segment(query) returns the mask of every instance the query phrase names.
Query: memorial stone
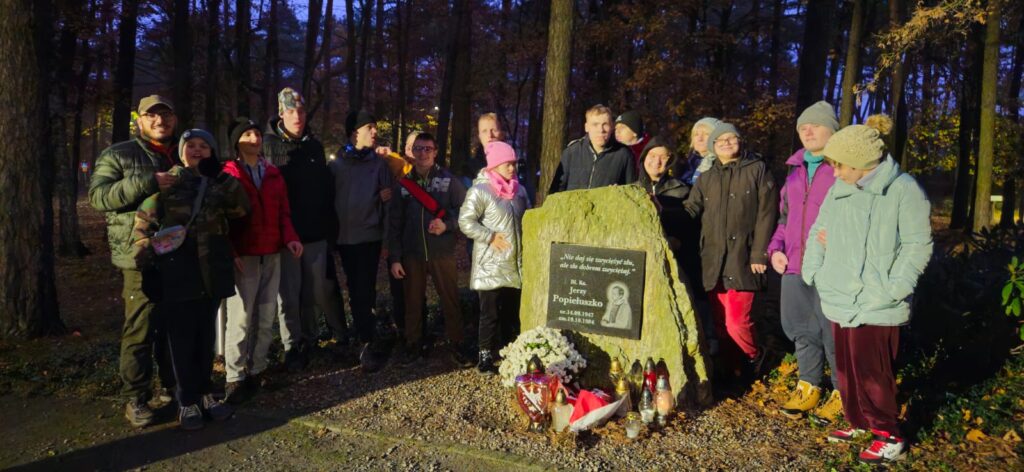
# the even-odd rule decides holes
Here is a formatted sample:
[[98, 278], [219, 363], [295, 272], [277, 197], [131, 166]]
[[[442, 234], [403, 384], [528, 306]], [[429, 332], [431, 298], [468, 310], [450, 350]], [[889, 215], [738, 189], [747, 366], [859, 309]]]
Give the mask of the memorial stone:
[[629, 185], [558, 193], [547, 197], [543, 206], [526, 212], [523, 225], [523, 291], [520, 316], [523, 331], [542, 325], [558, 328], [569, 334], [588, 364], [582, 378], [583, 385], [604, 387], [614, 391], [608, 376], [611, 358], [620, 358], [629, 363], [652, 356], [667, 373], [672, 392], [680, 402], [707, 404], [710, 400], [710, 385], [703, 355], [701, 331], [678, 267], [662, 231], [656, 208], [641, 187]]

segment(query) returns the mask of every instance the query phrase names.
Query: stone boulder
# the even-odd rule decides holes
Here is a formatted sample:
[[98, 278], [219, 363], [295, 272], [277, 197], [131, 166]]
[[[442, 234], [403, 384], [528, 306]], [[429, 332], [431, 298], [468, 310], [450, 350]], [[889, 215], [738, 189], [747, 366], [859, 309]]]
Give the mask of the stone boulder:
[[704, 405], [711, 401], [709, 377], [703, 355], [706, 351], [698, 320], [691, 306], [690, 298], [675, 259], [663, 234], [656, 209], [649, 197], [640, 187], [631, 185], [557, 193], [548, 197], [541, 208], [526, 211], [523, 224], [523, 288], [520, 317], [522, 331], [547, 324], [551, 243], [564, 243], [644, 251], [646, 255], [641, 333], [639, 340], [566, 330], [588, 363], [581, 382], [586, 386], [611, 387], [608, 375], [611, 357], [624, 359], [627, 372], [634, 361], [644, 362], [648, 357], [665, 362], [660, 368], [667, 370], [673, 392], [681, 403]]

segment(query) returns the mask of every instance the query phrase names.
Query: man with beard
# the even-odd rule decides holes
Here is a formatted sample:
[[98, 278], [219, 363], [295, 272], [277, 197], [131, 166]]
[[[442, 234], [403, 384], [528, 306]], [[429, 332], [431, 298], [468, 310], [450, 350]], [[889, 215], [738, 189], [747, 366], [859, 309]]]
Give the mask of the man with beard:
[[[155, 349], [163, 393], [176, 386], [166, 349], [166, 336], [156, 334], [159, 325], [152, 300], [143, 292], [142, 275], [135, 262], [131, 248], [131, 232], [136, 211], [146, 197], [172, 186], [178, 179], [167, 172], [174, 164], [181, 164], [176, 151], [174, 131], [177, 121], [171, 102], [163, 96], [150, 95], [139, 102], [137, 125], [138, 135], [127, 141], [116, 143], [103, 151], [97, 159], [89, 188], [90, 203], [95, 209], [105, 212], [108, 228], [108, 237], [113, 265], [122, 271], [125, 318], [122, 334], [119, 371], [124, 385], [123, 391], [128, 400], [125, 415], [134, 427], [143, 427], [154, 422], [154, 414], [148, 403], [152, 396], [153, 353]], [[170, 401], [170, 396], [161, 393], [161, 401]]]

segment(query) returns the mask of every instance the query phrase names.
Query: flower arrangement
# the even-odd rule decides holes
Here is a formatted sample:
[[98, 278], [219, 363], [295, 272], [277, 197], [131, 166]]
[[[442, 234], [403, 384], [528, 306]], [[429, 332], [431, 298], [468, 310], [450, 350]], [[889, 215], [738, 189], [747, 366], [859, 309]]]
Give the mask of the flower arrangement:
[[571, 342], [557, 330], [543, 326], [539, 326], [528, 331], [521, 333], [516, 340], [508, 345], [499, 352], [503, 359], [499, 369], [499, 374], [503, 385], [509, 387], [514, 386], [516, 376], [525, 373], [530, 359], [533, 355], [537, 355], [545, 367], [547, 374], [557, 376], [563, 384], [568, 384], [573, 377], [581, 372], [587, 365], [586, 361], [579, 353]]

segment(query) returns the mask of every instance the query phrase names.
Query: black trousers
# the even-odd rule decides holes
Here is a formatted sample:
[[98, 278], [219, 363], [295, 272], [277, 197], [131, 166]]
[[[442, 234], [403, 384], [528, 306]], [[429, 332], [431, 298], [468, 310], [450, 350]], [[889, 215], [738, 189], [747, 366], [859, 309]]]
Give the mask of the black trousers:
[[182, 302], [162, 302], [159, 308], [164, 316], [170, 356], [177, 383], [176, 395], [179, 405], [183, 407], [199, 403], [203, 395], [211, 393], [211, 378], [214, 355], [215, 327], [216, 313], [221, 300], [204, 298]]
[[338, 246], [342, 267], [345, 272], [350, 301], [350, 308], [355, 329], [362, 343], [374, 340], [375, 319], [373, 311], [376, 303], [376, 282], [381, 251], [381, 240], [363, 243]]
[[479, 324], [479, 350], [484, 351], [496, 351], [513, 341], [518, 336], [520, 329], [519, 313], [521, 289], [503, 287], [492, 290], [484, 290], [478, 291], [481, 309]]

